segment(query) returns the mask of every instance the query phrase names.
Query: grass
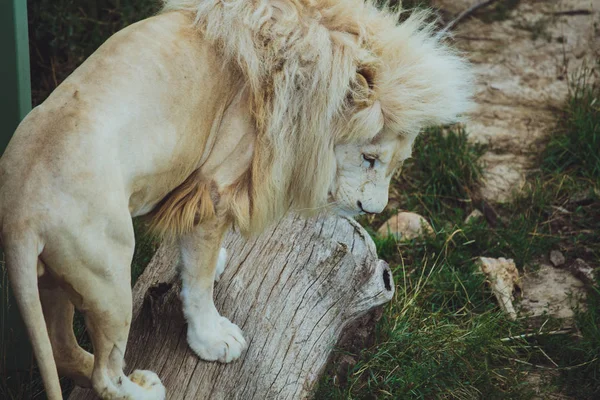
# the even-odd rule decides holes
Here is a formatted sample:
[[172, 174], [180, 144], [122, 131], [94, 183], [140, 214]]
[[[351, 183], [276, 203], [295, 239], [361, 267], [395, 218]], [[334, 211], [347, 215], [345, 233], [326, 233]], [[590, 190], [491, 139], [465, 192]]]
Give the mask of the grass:
[[131, 269], [131, 277], [132, 287], [151, 260], [154, 254], [158, 249], [160, 242], [159, 238], [149, 233], [146, 228], [145, 224], [141, 218], [133, 219], [136, 242]]
[[593, 86], [590, 82], [593, 78], [593, 71], [585, 71], [574, 78], [572, 93], [567, 103], [559, 129], [559, 134], [552, 137], [545, 151], [542, 163], [542, 167], [546, 173], [555, 174], [565, 174], [590, 181], [590, 187], [600, 187], [600, 103], [597, 84]]
[[[551, 138], [541, 160], [543, 174], [549, 177], [557, 192], [572, 194], [571, 198], [564, 195], [559, 204], [569, 212], [561, 222], [565, 230], [561, 243], [570, 258], [580, 257], [596, 268], [597, 283], [600, 279], [598, 271], [600, 256], [600, 104], [600, 83], [590, 81], [594, 71], [585, 70], [573, 79], [573, 87], [556, 135]], [[552, 349], [559, 363], [578, 366], [561, 370], [558, 382], [566, 393], [577, 399], [598, 398], [600, 394], [600, 285], [595, 284], [588, 293], [587, 309], [577, 312], [575, 323], [579, 336], [577, 340], [567, 340], [561, 337], [549, 338], [542, 344]]]
[[[545, 334], [562, 326], [562, 321], [547, 317], [537, 321], [521, 318], [512, 322], [501, 313], [474, 261], [479, 256], [513, 258], [520, 269], [530, 269], [552, 249], [560, 249], [570, 261], [580, 257], [597, 269], [600, 256], [600, 110], [598, 102], [600, 87], [590, 83], [589, 74], [581, 74], [575, 80], [561, 120], [538, 161], [540, 168], [529, 177], [528, 186], [508, 204], [497, 206], [484, 219], [467, 223], [463, 219], [477, 206], [486, 205], [477, 194], [483, 168], [479, 160], [484, 149], [469, 143], [463, 129], [435, 129], [427, 132], [416, 144], [415, 153], [419, 156], [407, 163], [402, 174], [394, 179], [391, 199], [409, 210], [419, 212], [432, 222], [437, 235], [408, 242], [398, 242], [392, 237], [373, 236], [380, 256], [392, 265], [397, 289], [395, 297], [386, 307], [375, 331], [376, 345], [351, 355], [357, 363], [340, 370], [336, 355], [316, 390], [315, 399], [476, 399], [527, 399], [560, 394], [575, 399], [592, 399], [600, 397], [600, 289], [598, 285], [589, 287], [587, 304], [576, 311], [572, 331], [553, 335]], [[372, 234], [388, 216], [363, 218], [361, 222]], [[341, 347], [336, 353], [352, 352]]]
[[481, 146], [468, 144], [467, 135], [462, 127], [445, 133], [440, 127], [427, 132], [419, 137], [415, 145], [416, 151], [422, 156], [411, 159], [406, 169], [410, 172], [399, 177], [397, 184], [406, 193], [403, 197], [402, 202], [409, 209], [418, 210], [430, 217], [439, 216], [444, 216], [454, 221], [463, 219], [464, 213], [469, 207], [463, 207], [473, 199], [473, 191], [481, 177], [482, 169], [478, 161], [485, 149]]
[[161, 0], [93, 0], [85, 2], [70, 0], [27, 0], [29, 23], [30, 52], [32, 92], [34, 106], [42, 102], [51, 92], [60, 83], [111, 35], [124, 27], [154, 14], [160, 9]]
[[[468, 143], [466, 132], [461, 128], [446, 131], [438, 127], [426, 132], [417, 139], [414, 153], [420, 156], [407, 161], [403, 173], [393, 180], [391, 198], [405, 209], [421, 214], [430, 221], [435, 230], [448, 234], [455, 232], [468, 238], [469, 253], [490, 257], [511, 257], [521, 266], [531, 261], [535, 254], [551, 249], [556, 238], [544, 236], [547, 230], [543, 226], [547, 218], [547, 211], [556, 195], [538, 185], [533, 184], [517, 197], [513, 203], [506, 206], [496, 206], [492, 211], [489, 222], [475, 222], [467, 225], [464, 220], [477, 207], [491, 207], [478, 196], [477, 189], [482, 176], [482, 166], [479, 160], [485, 150], [484, 146]], [[361, 219], [364, 226], [380, 226], [394, 211], [390, 210], [384, 215]], [[511, 218], [496, 217], [497, 212]]]
[[[597, 268], [600, 257], [600, 187], [598, 87], [591, 84], [587, 74], [576, 78], [560, 124], [539, 159], [540, 170], [529, 176], [529, 186], [509, 204], [491, 207], [476, 195], [483, 168], [478, 160], [485, 149], [468, 143], [466, 133], [460, 129], [433, 129], [420, 138], [415, 152], [420, 156], [407, 162], [404, 173], [394, 179], [391, 200], [428, 218], [436, 231], [436, 236], [410, 242], [398, 242], [392, 238], [374, 236], [380, 256], [390, 262], [397, 285], [396, 297], [387, 307], [374, 332], [378, 344], [355, 355], [357, 362], [342, 377], [329, 374], [323, 378], [316, 395], [316, 399], [382, 399], [483, 398], [526, 399], [532, 397], [535, 387], [527, 379], [542, 371], [545, 394], [559, 392], [577, 399], [600, 398], [600, 288], [590, 287], [586, 307], [575, 314], [574, 335], [541, 335], [560, 326], [560, 322], [548, 318], [541, 329], [525, 320], [509, 321], [499, 310], [474, 261], [476, 256], [512, 257], [520, 268], [535, 268], [535, 261], [552, 249], [560, 249], [568, 259], [582, 258]], [[79, 4], [71, 0], [28, 0], [34, 103], [38, 104], [75, 68], [113, 32], [156, 11], [160, 2], [152, 0], [97, 0]], [[35, 368], [23, 372], [0, 375], [0, 399], [43, 398], [42, 386]], [[141, 236], [142, 225], [136, 220], [135, 227], [138, 238], [132, 269], [132, 282], [142, 271], [157, 245], [153, 238]], [[503, 0], [477, 14], [486, 21], [506, 20], [519, 0]], [[372, 233], [393, 212], [389, 211], [384, 215], [361, 220]], [[487, 210], [485, 219], [466, 224], [463, 219], [476, 208]], [[76, 319], [76, 329], [85, 347], [89, 348], [80, 319]], [[404, 7], [427, 6], [429, 1], [404, 1]], [[5, 364], [9, 346], [4, 335], [0, 347]], [[3, 305], [7, 306], [7, 291], [3, 289]], [[4, 308], [0, 320], [6, 326], [6, 314]], [[534, 334], [526, 338], [518, 338], [523, 333]], [[63, 379], [62, 384], [68, 389], [69, 383]]]

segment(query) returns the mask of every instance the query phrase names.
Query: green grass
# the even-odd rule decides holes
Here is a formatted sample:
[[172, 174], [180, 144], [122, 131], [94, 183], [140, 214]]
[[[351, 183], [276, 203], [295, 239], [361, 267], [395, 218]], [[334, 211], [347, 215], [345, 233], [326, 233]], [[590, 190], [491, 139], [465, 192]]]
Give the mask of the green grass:
[[[600, 260], [600, 103], [600, 83], [591, 83], [592, 70], [584, 70], [573, 79], [572, 90], [556, 135], [552, 136], [542, 157], [541, 162], [543, 173], [558, 191], [565, 193], [559, 204], [570, 213], [560, 221], [567, 233], [562, 232], [561, 243], [570, 258], [580, 257], [596, 268], [596, 284], [588, 292], [587, 309], [578, 311], [575, 320], [576, 329], [579, 334], [576, 340], [563, 337], [551, 337], [539, 344], [551, 349], [556, 362], [562, 365], [574, 366], [561, 369], [557, 382], [569, 396], [579, 399], [600, 398], [600, 284], [600, 277], [598, 261]], [[579, 199], [576, 203], [570, 202], [575, 196]]]
[[[586, 305], [576, 312], [572, 331], [550, 335], [546, 333], [561, 327], [562, 322], [551, 318], [510, 321], [500, 311], [474, 261], [479, 256], [513, 258], [520, 269], [535, 269], [535, 263], [552, 249], [561, 249], [569, 262], [580, 257], [597, 269], [600, 256], [600, 139], [599, 87], [592, 85], [582, 75], [576, 80], [562, 117], [538, 161], [541, 168], [529, 176], [527, 187], [508, 204], [493, 206], [492, 216], [467, 224], [463, 219], [476, 207], [487, 204], [476, 195], [483, 170], [479, 160], [484, 149], [469, 143], [462, 129], [430, 129], [415, 145], [415, 158], [407, 163], [402, 174], [393, 181], [392, 199], [405, 208], [420, 213], [432, 222], [437, 235], [408, 242], [398, 242], [392, 237], [379, 237], [373, 233], [392, 212], [382, 217], [367, 217], [361, 221], [373, 235], [380, 256], [392, 265], [397, 289], [395, 297], [387, 306], [375, 332], [377, 344], [354, 355], [356, 364], [341, 372], [334, 360], [317, 389], [315, 399], [419, 399], [450, 398], [531, 399], [538, 389], [540, 398], [559, 393], [575, 399], [600, 398], [600, 287], [590, 286]], [[542, 384], [534, 385], [527, 377], [542, 376]]]
[[72, 0], [27, 0], [28, 6], [32, 95], [34, 105], [41, 103], [52, 91], [60, 83], [111, 35], [124, 27], [154, 14], [159, 10], [162, 3], [160, 0], [93, 0], [85, 2]]
[[[469, 143], [465, 131], [460, 128], [448, 130], [437, 128], [426, 132], [416, 141], [414, 152], [418, 157], [408, 160], [402, 174], [393, 180], [391, 197], [405, 209], [421, 214], [429, 220], [436, 231], [445, 232], [456, 232], [468, 238], [469, 253], [490, 257], [511, 257], [521, 266], [531, 261], [535, 254], [549, 250], [556, 242], [545, 225], [551, 205], [558, 194], [540, 186], [534, 182], [509, 205], [495, 207], [494, 213], [502, 214], [497, 218], [493, 216], [484, 221], [465, 224], [464, 219], [475, 209], [482, 206], [490, 207], [478, 196], [477, 189], [482, 176], [482, 166], [479, 160], [485, 150], [483, 146]], [[363, 218], [359, 221], [367, 226], [377, 227], [393, 214], [395, 210], [389, 210], [379, 216]]]
[[481, 146], [468, 144], [466, 131], [460, 128], [446, 132], [437, 128], [426, 132], [418, 138], [415, 144], [415, 153], [420, 155], [408, 161], [406, 168], [407, 173], [401, 176], [397, 183], [406, 193], [402, 202], [408, 209], [420, 211], [430, 217], [441, 216], [454, 220], [460, 220], [465, 216], [466, 204], [471, 202], [473, 196], [472, 192], [481, 178], [482, 168], [478, 160], [484, 152], [485, 148]]
[[131, 268], [132, 286], [143, 272], [157, 250], [160, 243], [160, 239], [148, 232], [143, 220], [139, 218], [133, 219], [136, 242]]
[[[598, 87], [590, 84], [589, 75], [583, 74], [573, 80], [573, 89], [556, 132], [539, 160], [540, 170], [531, 175], [526, 189], [509, 204], [494, 207], [485, 219], [467, 224], [463, 220], [473, 209], [490, 206], [476, 195], [482, 171], [479, 159], [485, 148], [469, 144], [465, 132], [460, 129], [432, 129], [418, 140], [415, 151], [420, 156], [407, 162], [403, 174], [394, 179], [391, 198], [406, 209], [421, 213], [432, 222], [437, 236], [402, 244], [391, 238], [374, 237], [380, 256], [390, 262], [398, 289], [376, 328], [377, 344], [357, 355], [358, 362], [348, 370], [343, 385], [330, 374], [323, 378], [316, 395], [316, 399], [383, 399], [484, 398], [531, 399], [533, 387], [527, 381], [528, 376], [542, 371], [546, 393], [560, 392], [577, 399], [600, 398], [600, 292], [598, 286], [589, 289], [587, 307], [576, 312], [573, 334], [518, 336], [522, 334], [540, 332], [539, 325], [532, 326], [525, 320], [509, 321], [498, 309], [483, 276], [478, 272], [473, 260], [478, 256], [513, 258], [519, 267], [534, 268], [536, 260], [552, 249], [560, 249], [568, 259], [582, 258], [597, 268], [600, 257], [600, 150]], [[37, 105], [76, 67], [109, 36], [117, 30], [158, 10], [159, 2], [152, 0], [98, 0], [80, 4], [70, 0], [29, 0], [29, 9], [34, 101]], [[0, 399], [43, 398], [41, 383], [34, 367], [26, 371], [0, 377]], [[156, 247], [155, 239], [142, 235], [141, 222], [134, 221], [138, 239], [132, 267], [132, 282], [141, 273]], [[476, 14], [488, 22], [507, 19], [519, 0], [503, 0]], [[378, 217], [363, 218], [361, 222], [372, 232], [392, 214], [391, 210]], [[544, 320], [542, 334], [560, 326], [560, 321]], [[85, 347], [89, 348], [80, 319], [76, 319], [76, 329]], [[428, 6], [430, 1], [403, 1], [405, 7]], [[573, 202], [574, 194], [583, 194], [583, 200]], [[68, 389], [70, 383], [63, 379], [62, 384]]]
[[360, 360], [349, 373], [349, 385], [337, 388], [330, 375], [321, 385], [315, 398], [322, 399], [351, 398], [355, 399], [466, 398], [527, 398], [519, 378], [524, 372], [521, 368], [506, 370], [506, 364], [521, 357], [522, 345], [507, 346], [500, 340], [523, 332], [521, 324], [509, 321], [497, 310], [491, 296], [484, 283], [484, 276], [476, 273], [477, 269], [468, 250], [469, 238], [460, 231], [439, 233], [423, 242], [397, 243], [393, 250], [388, 239], [375, 238], [380, 252], [395, 251], [383, 258], [403, 257], [393, 270], [397, 288], [396, 296], [386, 308], [384, 315], [377, 328], [377, 345], [363, 353]]
[[590, 186], [600, 187], [600, 103], [598, 87], [589, 83], [593, 76], [592, 70], [578, 74], [574, 79], [572, 91], [564, 111], [558, 134], [552, 137], [545, 151], [542, 162], [542, 167], [546, 173], [564, 174], [590, 181]]

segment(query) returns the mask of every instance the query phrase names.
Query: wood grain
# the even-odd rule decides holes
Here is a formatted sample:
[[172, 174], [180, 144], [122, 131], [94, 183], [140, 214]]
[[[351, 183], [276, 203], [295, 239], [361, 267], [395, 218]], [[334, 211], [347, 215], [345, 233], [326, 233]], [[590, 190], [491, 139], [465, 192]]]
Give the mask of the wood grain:
[[[291, 215], [256, 239], [246, 240], [232, 231], [227, 237], [224, 244], [229, 254], [227, 266], [221, 280], [215, 287], [216, 304], [220, 312], [242, 328], [250, 346], [239, 361], [228, 364], [201, 361], [189, 348], [186, 339], [186, 328], [178, 295], [180, 287], [177, 271], [177, 250], [167, 245], [162, 246], [134, 288], [134, 316], [126, 356], [128, 370], [149, 369], [158, 373], [166, 387], [168, 399], [293, 399], [308, 398], [345, 326], [369, 310], [390, 300], [393, 296], [394, 286], [389, 268], [385, 262], [377, 259], [374, 243], [364, 229], [353, 220], [330, 216], [306, 219]], [[96, 398], [90, 390], [76, 389], [69, 399], [76, 400]]]

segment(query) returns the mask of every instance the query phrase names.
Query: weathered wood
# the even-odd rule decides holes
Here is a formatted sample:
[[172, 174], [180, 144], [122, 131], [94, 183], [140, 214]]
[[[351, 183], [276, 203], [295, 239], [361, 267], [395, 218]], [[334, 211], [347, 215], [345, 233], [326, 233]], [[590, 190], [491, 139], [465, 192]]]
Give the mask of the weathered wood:
[[[172, 400], [185, 399], [296, 399], [308, 397], [344, 327], [370, 309], [391, 300], [394, 289], [391, 273], [386, 263], [377, 259], [374, 243], [362, 227], [352, 220], [332, 216], [307, 220], [291, 215], [258, 238], [246, 241], [236, 233], [230, 233], [224, 242], [229, 254], [226, 270], [215, 288], [216, 305], [220, 311], [243, 329], [249, 345], [241, 359], [231, 364], [200, 361], [187, 345], [186, 330], [178, 297], [179, 285], [175, 266], [178, 252], [172, 247], [162, 246], [134, 288], [134, 317], [126, 357], [129, 371], [139, 368], [156, 371], [167, 388], [167, 397]], [[95, 398], [90, 392], [78, 388], [69, 399], [76, 400]]]

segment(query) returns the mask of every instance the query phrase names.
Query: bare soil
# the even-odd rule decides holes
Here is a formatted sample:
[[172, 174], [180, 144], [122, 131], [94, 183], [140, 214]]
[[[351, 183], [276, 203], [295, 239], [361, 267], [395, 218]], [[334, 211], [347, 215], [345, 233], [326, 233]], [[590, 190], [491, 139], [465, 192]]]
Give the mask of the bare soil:
[[[454, 37], [457, 45], [473, 63], [478, 76], [475, 99], [478, 106], [471, 114], [466, 128], [472, 140], [489, 146], [483, 159], [486, 164], [485, 181], [481, 194], [489, 201], [504, 202], [510, 199], [512, 193], [523, 186], [527, 171], [535, 166], [533, 162], [545, 138], [554, 128], [558, 111], [563, 105], [569, 91], [569, 82], [582, 66], [593, 66], [600, 55], [600, 0], [500, 0], [488, 7], [481, 9], [455, 26]], [[433, 0], [433, 6], [439, 8], [444, 19], [448, 21], [479, 0]]]

